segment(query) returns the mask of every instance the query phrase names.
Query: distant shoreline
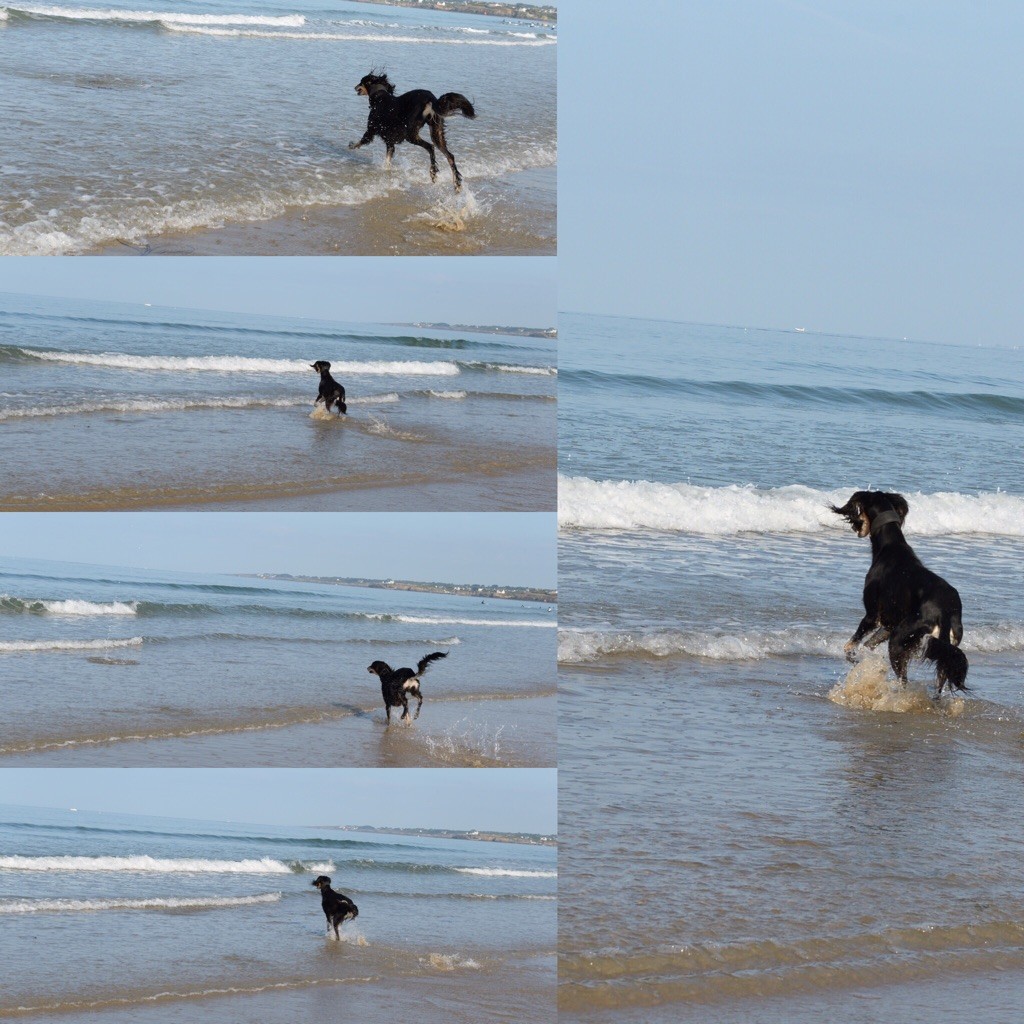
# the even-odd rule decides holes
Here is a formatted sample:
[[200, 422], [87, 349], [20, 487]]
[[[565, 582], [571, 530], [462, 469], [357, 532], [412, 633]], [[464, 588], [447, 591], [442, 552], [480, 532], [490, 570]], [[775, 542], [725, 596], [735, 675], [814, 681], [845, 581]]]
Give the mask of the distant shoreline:
[[536, 328], [483, 325], [473, 325], [417, 322], [411, 323], [392, 324], [391, 326], [436, 330], [455, 331], [483, 334], [495, 334], [522, 337], [557, 339], [557, 328]]
[[529, 21], [540, 21], [555, 24], [557, 20], [557, 9], [550, 6], [515, 3], [504, 3], [498, 0], [442, 0], [357, 0], [357, 2], [369, 3], [381, 6], [396, 6], [412, 8], [428, 9], [452, 13], [485, 15]]
[[334, 825], [324, 827], [341, 831], [362, 832], [366, 833], [476, 841], [515, 844], [520, 845], [557, 846], [557, 837], [553, 836], [522, 833], [508, 833], [489, 831], [473, 831], [438, 829], [393, 828], [385, 827]]
[[240, 577], [328, 585], [333, 585], [414, 592], [443, 594], [453, 596], [468, 597], [553, 604], [557, 603], [557, 591], [542, 588], [512, 587], [495, 585], [434, 583], [399, 580], [377, 580], [362, 578], [325, 577], [266, 573], [238, 574]]

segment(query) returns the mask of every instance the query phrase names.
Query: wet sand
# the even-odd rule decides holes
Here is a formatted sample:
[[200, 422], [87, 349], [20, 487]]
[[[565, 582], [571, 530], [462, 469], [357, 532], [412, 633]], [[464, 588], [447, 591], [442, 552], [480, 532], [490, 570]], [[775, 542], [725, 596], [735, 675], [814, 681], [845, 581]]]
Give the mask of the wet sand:
[[16, 750], [0, 757], [0, 765], [107, 767], [245, 767], [254, 764], [277, 767], [538, 767], [556, 765], [556, 699], [553, 692], [541, 692], [538, 696], [517, 695], [502, 699], [431, 699], [428, 693], [419, 720], [402, 725], [394, 712], [390, 728], [386, 727], [383, 707], [378, 703], [346, 704], [328, 700], [322, 708], [290, 708], [266, 715], [265, 726], [196, 715], [194, 721], [170, 728], [164, 736], [154, 727], [150, 737], [112, 741], [99, 735], [47, 748], [45, 738], [37, 742], [36, 749]]
[[298, 207], [273, 219], [155, 236], [142, 243], [114, 243], [94, 249], [89, 255], [341, 255], [345, 256], [428, 255], [554, 255], [556, 251], [556, 167], [527, 169], [498, 179], [467, 180], [461, 193], [456, 195], [442, 174], [434, 187], [393, 193], [355, 206]]

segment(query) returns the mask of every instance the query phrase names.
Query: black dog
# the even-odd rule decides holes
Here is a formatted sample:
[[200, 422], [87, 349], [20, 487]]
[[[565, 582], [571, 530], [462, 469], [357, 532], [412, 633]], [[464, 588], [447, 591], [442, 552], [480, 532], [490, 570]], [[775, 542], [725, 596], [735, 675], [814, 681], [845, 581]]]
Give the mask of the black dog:
[[327, 934], [329, 938], [333, 932], [334, 939], [340, 939], [339, 929], [344, 921], [354, 919], [358, 916], [358, 909], [350, 898], [331, 889], [331, 877], [320, 875], [310, 884], [320, 889], [322, 907], [327, 920]]
[[[375, 136], [380, 136], [386, 145], [386, 166], [390, 165], [397, 143], [409, 142], [427, 150], [430, 157], [430, 181], [436, 180], [438, 169], [435, 154], [435, 145], [445, 155], [451, 168], [456, 193], [461, 189], [462, 178], [453, 155], [447, 147], [443, 119], [457, 112], [472, 120], [476, 115], [473, 105], [463, 94], [446, 93], [438, 97], [426, 90], [415, 90], [394, 97], [395, 87], [384, 73], [370, 72], [354, 87], [357, 93], [368, 97], [370, 109], [366, 132], [360, 140], [349, 144], [349, 148], [354, 150], [372, 142]], [[428, 124], [433, 145], [420, 138], [419, 131]]]
[[410, 717], [408, 699], [410, 694], [418, 698], [418, 705], [414, 718], [418, 718], [423, 702], [419, 678], [425, 671], [431, 662], [447, 657], [447, 653], [436, 652], [427, 655], [419, 661], [415, 670], [407, 667], [393, 669], [383, 661], [374, 661], [368, 668], [369, 673], [378, 675], [381, 682], [382, 694], [386, 709], [387, 720], [390, 725], [391, 707], [403, 707], [402, 722]]
[[321, 360], [309, 365], [320, 374], [320, 383], [318, 396], [314, 403], [315, 407], [321, 400], [325, 405], [326, 411], [330, 411], [332, 405], [336, 405], [340, 413], [347, 414], [346, 396], [344, 387], [334, 380], [329, 371], [331, 366], [330, 362]]
[[871, 537], [872, 563], [865, 580], [863, 595], [865, 615], [845, 649], [851, 661], [856, 647], [870, 631], [875, 630], [865, 644], [870, 650], [887, 639], [890, 662], [898, 679], [906, 685], [908, 660], [923, 638], [929, 636], [924, 652], [925, 659], [935, 662], [939, 697], [947, 684], [951, 689], [966, 690], [967, 659], [958, 646], [962, 638], [962, 606], [958, 591], [940, 577], [924, 567], [904, 538], [901, 528], [910, 508], [902, 495], [892, 493], [857, 491], [843, 507], [830, 506], [831, 511], [845, 518], [859, 537]]

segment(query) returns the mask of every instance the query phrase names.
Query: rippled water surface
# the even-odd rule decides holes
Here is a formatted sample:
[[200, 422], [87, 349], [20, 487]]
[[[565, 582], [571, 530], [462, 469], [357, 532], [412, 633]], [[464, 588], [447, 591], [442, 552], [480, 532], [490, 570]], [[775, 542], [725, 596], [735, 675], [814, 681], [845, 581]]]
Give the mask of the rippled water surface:
[[[562, 1008], [572, 1019], [666, 1021], [695, 1014], [705, 1021], [955, 1020], [984, 1004], [987, 1020], [1013, 1021], [1024, 981], [1024, 908], [1015, 865], [1024, 840], [1016, 818], [1024, 729], [1024, 613], [1020, 568], [1024, 554], [1024, 369], [1017, 351], [588, 317], [565, 317], [561, 323], [560, 773], [563, 882], [560, 921]], [[971, 692], [958, 700], [931, 701], [927, 665], [913, 662], [908, 692], [892, 685], [881, 657], [848, 666], [841, 650], [862, 615], [860, 595], [870, 549], [824, 507], [860, 488], [899, 490], [911, 504], [905, 532], [924, 562], [955, 584], [962, 595]]]

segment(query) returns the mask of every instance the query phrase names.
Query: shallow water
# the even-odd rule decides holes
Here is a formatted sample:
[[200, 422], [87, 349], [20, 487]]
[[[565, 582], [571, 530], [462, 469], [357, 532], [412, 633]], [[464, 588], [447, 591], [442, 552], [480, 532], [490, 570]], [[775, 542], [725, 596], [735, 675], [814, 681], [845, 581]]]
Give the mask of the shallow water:
[[[539, 168], [553, 175], [557, 149], [555, 121], [556, 28], [522, 21], [344, 2], [303, 1], [289, 6], [228, 0], [155, 0], [144, 5], [118, 0], [97, 4], [53, 0], [47, 3], [8, 3], [0, 17], [5, 60], [0, 75], [5, 112], [0, 129], [4, 189], [0, 204], [0, 254], [86, 253], [120, 243], [142, 246], [219, 228], [267, 225], [254, 251], [358, 254], [450, 252], [453, 238], [464, 253], [555, 252], [554, 187], [533, 189], [524, 201], [515, 183], [517, 175]], [[400, 146], [392, 169], [383, 168], [383, 144], [349, 152], [365, 128], [368, 107], [353, 87], [368, 70], [385, 65], [399, 92], [415, 88], [466, 93], [477, 107], [477, 119], [449, 118], [445, 129], [466, 183], [457, 197], [442, 155], [437, 183], [430, 184], [427, 154], [409, 145]], [[324, 213], [331, 221], [330, 231], [318, 230]], [[245, 244], [220, 251], [253, 252]]]
[[[696, 1010], [706, 1021], [875, 1019], [952, 1020], [974, 1012], [983, 979], [999, 978], [984, 1001], [989, 1020], [1014, 1020], [1024, 977], [1024, 908], [1014, 866], [1022, 838], [1016, 823], [1024, 735], [1024, 611], [1019, 568], [1024, 551], [1020, 352], [567, 316], [561, 323], [560, 662], [561, 1007], [569, 1019], [669, 1021]], [[887, 682], [875, 658], [849, 666], [841, 649], [861, 617], [860, 594], [870, 550], [824, 507], [862, 487], [900, 489], [911, 503], [906, 535], [925, 563], [954, 583], [962, 594], [971, 694], [933, 702], [927, 665], [914, 661], [907, 693]], [[944, 996], [917, 1001], [933, 982]], [[862, 425], [885, 422], [884, 440]]]
[[[120, 1013], [147, 1020], [295, 1020], [330, 1002], [362, 1007], [364, 1020], [391, 1020], [387, 991], [402, 1005], [421, 993], [420, 1016], [428, 1020], [515, 1019], [552, 1020], [555, 926], [555, 851], [546, 847], [343, 832], [326, 828], [278, 827], [5, 807], [0, 815], [0, 947], [6, 968], [0, 1015], [34, 1019], [108, 1020]], [[359, 918], [342, 926], [343, 942], [325, 940], [319, 894], [309, 884], [321, 871], [332, 875], [335, 888], [351, 896], [359, 908]]]
[[[204, 764], [491, 766], [554, 764], [555, 613], [549, 605], [228, 577], [129, 570], [4, 558], [0, 563], [0, 664], [4, 677], [0, 757], [15, 762], [69, 765]], [[422, 680], [423, 710], [416, 722], [386, 726], [379, 682], [366, 669], [376, 659], [411, 665], [433, 649], [450, 652], [448, 658], [432, 665]]]
[[[552, 340], [203, 312], [121, 304], [4, 295], [0, 297], [0, 454], [5, 466], [0, 508], [10, 510], [85, 510], [168, 507], [243, 507], [263, 503], [327, 510], [415, 506], [428, 493], [452, 510], [553, 508], [555, 445], [555, 348]], [[319, 380], [308, 364], [322, 358], [332, 362], [332, 374], [346, 387], [350, 410], [345, 418], [313, 407]]]

